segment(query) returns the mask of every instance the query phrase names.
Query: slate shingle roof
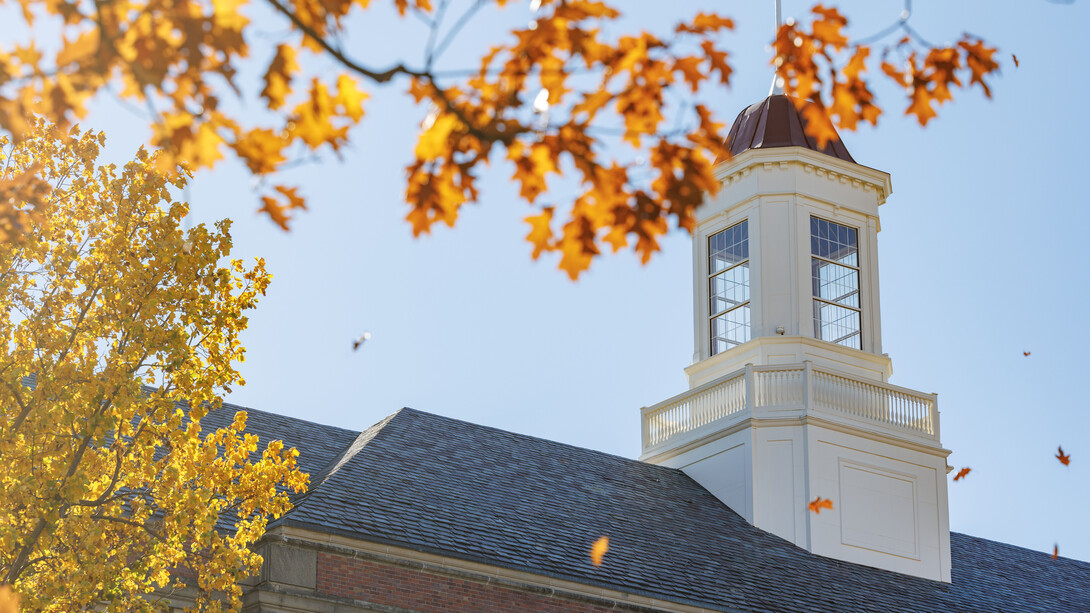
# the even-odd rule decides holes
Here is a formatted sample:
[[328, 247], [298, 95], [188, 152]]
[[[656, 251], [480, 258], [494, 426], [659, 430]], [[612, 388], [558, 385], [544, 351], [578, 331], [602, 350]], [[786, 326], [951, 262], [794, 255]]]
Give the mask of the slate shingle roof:
[[[300, 449], [303, 466], [312, 473], [312, 489], [280, 523], [313, 529], [725, 611], [951, 612], [966, 611], [1090, 611], [1090, 564], [955, 533], [951, 535], [953, 582], [946, 584], [815, 556], [749, 524], [681, 471], [403, 408], [362, 434], [251, 410], [248, 429], [266, 440], [280, 438]], [[602, 534], [610, 537], [610, 549], [600, 569], [589, 564], [589, 545]]]

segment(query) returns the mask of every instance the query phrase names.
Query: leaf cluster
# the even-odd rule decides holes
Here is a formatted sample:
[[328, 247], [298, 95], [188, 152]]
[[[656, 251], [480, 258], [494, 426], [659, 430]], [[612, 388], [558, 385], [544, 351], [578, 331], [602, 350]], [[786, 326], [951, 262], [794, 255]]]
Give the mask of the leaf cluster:
[[[376, 68], [351, 55], [341, 42], [352, 38], [347, 24], [372, 6], [371, 0], [18, 0], [28, 24], [40, 13], [62, 18], [61, 39], [50, 54], [33, 45], [0, 49], [0, 126], [18, 137], [25, 131], [28, 112], [40, 113], [62, 124], [84, 115], [92, 97], [119, 84], [119, 98], [150, 110], [151, 144], [161, 149], [160, 169], [171, 169], [183, 161], [195, 169], [214, 166], [231, 154], [259, 179], [260, 211], [286, 231], [295, 213], [307, 207], [306, 193], [282, 180], [284, 169], [323, 152], [336, 154], [353, 140], [351, 128], [363, 121], [369, 86], [406, 81], [408, 95], [428, 107], [406, 175], [407, 220], [417, 236], [439, 223], [454, 225], [463, 206], [479, 201], [478, 179], [490, 161], [504, 163], [533, 214], [526, 216], [534, 258], [548, 252], [560, 253], [559, 266], [575, 279], [605, 250], [632, 249], [645, 263], [659, 248], [660, 237], [671, 228], [693, 229], [695, 207], [718, 187], [712, 164], [725, 158], [723, 125], [695, 97], [710, 88], [728, 86], [732, 69], [721, 39], [735, 26], [728, 17], [702, 12], [659, 34], [645, 31], [612, 36], [621, 13], [615, 6], [600, 0], [533, 0], [534, 19], [491, 48], [471, 70], [439, 71], [438, 60], [469, 19], [483, 10], [503, 8], [507, 0], [473, 0], [453, 24], [446, 18], [456, 5], [450, 0], [393, 0], [398, 13], [416, 17], [427, 26], [423, 65]], [[861, 120], [875, 125], [882, 111], [871, 88], [872, 58], [881, 55], [881, 72], [907, 92], [907, 111], [925, 125], [959, 87], [977, 85], [990, 97], [988, 78], [998, 70], [994, 49], [968, 34], [953, 46], [935, 47], [910, 36], [873, 54], [871, 43], [850, 41], [845, 32], [848, 20], [835, 9], [818, 4], [809, 27], [790, 21], [776, 33], [774, 63], [786, 93], [796, 99], [811, 137], [822, 147], [841, 129], [854, 129]], [[266, 53], [256, 46], [247, 8], [270, 7], [288, 26]], [[0, 185], [0, 229], [23, 227], [34, 208], [19, 212], [2, 202], [7, 185]], [[239, 65], [252, 56], [261, 63], [261, 83], [242, 82]], [[267, 113], [244, 114], [223, 100], [258, 98]], [[561, 174], [569, 178], [560, 196], [551, 192]], [[681, 120], [667, 128], [667, 116]]]
[[152, 594], [182, 589], [207, 611], [238, 604], [238, 581], [256, 572], [262, 560], [249, 547], [263, 534], [268, 518], [284, 513], [290, 506], [286, 491], [305, 488], [306, 477], [295, 468], [296, 451], [275, 440], [259, 450], [257, 437], [244, 432], [246, 415], [240, 411], [226, 427], [205, 432], [201, 418], [220, 405], [222, 389], [242, 381], [236, 365], [245, 355], [238, 336], [270, 279], [259, 259], [251, 268], [228, 258], [231, 245], [228, 221], [181, 231], [186, 204], [171, 201], [171, 190], [184, 184], [186, 173], [163, 174], [156, 156], [143, 152], [122, 168], [95, 165], [103, 135], [58, 129], [32, 118], [19, 143], [0, 142], [4, 182], [33, 170], [49, 187], [46, 219], [29, 227], [19, 242], [0, 242], [0, 463], [0, 583], [12, 585], [22, 596], [23, 611], [74, 611], [101, 605], [114, 612], [157, 609]]

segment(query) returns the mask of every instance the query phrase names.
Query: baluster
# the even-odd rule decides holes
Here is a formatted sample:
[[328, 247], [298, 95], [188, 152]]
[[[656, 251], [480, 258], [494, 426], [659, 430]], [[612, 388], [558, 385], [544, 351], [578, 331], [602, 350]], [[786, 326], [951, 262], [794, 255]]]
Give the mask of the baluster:
[[702, 400], [704, 404], [704, 413], [701, 424], [705, 424], [710, 423], [716, 419], [716, 394], [719, 386], [717, 385], [705, 393]]

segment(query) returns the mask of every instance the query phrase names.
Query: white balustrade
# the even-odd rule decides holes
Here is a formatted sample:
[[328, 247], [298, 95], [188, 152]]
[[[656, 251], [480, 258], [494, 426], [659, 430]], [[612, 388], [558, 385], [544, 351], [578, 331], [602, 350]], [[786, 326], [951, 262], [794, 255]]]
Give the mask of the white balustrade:
[[745, 410], [746, 397], [742, 371], [696, 388], [657, 405], [643, 410], [643, 430], [644, 448], [660, 444], [674, 437], [685, 433], [733, 414], [739, 414]]
[[804, 372], [802, 368], [793, 367], [786, 369], [778, 366], [773, 368], [767, 367], [754, 367], [754, 406], [761, 408], [801, 406], [803, 399], [805, 387]]
[[658, 447], [714, 422], [727, 422], [757, 413], [764, 414], [769, 410], [817, 410], [857, 421], [871, 422], [933, 440], [939, 441], [937, 396], [879, 382], [859, 380], [804, 363], [772, 366], [750, 366], [693, 389], [653, 406], [642, 409], [643, 435], [643, 449]]

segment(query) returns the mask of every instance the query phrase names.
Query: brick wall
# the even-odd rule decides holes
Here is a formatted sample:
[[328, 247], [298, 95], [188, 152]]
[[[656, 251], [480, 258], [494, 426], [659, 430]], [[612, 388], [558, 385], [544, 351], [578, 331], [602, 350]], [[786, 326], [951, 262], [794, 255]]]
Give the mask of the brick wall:
[[614, 609], [549, 595], [523, 591], [432, 573], [422, 570], [361, 560], [319, 551], [317, 559], [317, 594], [350, 598], [427, 613], [498, 613], [515, 612], [538, 613], [606, 613]]

